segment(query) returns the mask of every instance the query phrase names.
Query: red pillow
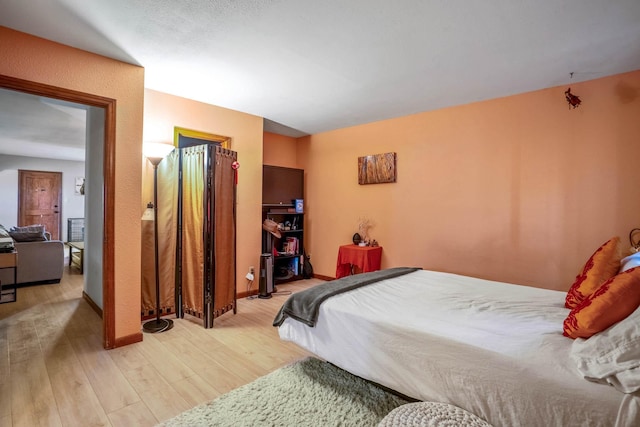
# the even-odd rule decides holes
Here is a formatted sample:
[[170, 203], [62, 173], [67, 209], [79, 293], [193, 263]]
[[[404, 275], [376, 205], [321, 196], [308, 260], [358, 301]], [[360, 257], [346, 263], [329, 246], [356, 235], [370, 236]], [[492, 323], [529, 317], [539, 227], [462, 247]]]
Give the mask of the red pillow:
[[586, 263], [582, 270], [576, 277], [575, 281], [570, 288], [566, 296], [565, 305], [568, 308], [575, 308], [586, 298], [594, 292], [605, 282], [617, 274], [620, 268], [621, 253], [619, 237], [613, 237], [598, 248]]
[[572, 338], [587, 338], [601, 331], [626, 318], [640, 306], [640, 267], [635, 267], [611, 278], [570, 312], [563, 325], [563, 335]]

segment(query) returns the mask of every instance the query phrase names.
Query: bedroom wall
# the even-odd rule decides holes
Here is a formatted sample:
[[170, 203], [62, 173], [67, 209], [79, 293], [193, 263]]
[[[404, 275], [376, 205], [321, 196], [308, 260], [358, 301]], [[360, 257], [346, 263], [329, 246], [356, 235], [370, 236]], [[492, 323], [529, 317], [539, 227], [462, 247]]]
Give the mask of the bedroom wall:
[[[565, 86], [429, 112], [299, 138], [298, 162], [306, 171], [306, 240], [316, 274], [334, 276], [338, 246], [349, 243], [361, 216], [375, 222], [370, 234], [383, 246], [382, 267], [415, 266], [552, 289], [566, 290], [585, 261], [598, 246], [614, 235], [619, 235], [626, 244], [629, 229], [640, 226], [640, 170], [640, 71], [570, 85], [573, 92], [582, 98], [582, 106], [570, 110], [564, 98]], [[385, 152], [397, 152], [397, 182], [391, 184], [357, 185], [357, 157]]]
[[[237, 236], [236, 260], [237, 264], [237, 291], [244, 291], [246, 282], [245, 276], [250, 266], [259, 267], [261, 248], [261, 217], [263, 118], [155, 91], [146, 89], [145, 93], [144, 132], [143, 141], [173, 142], [174, 126], [225, 136], [231, 137], [231, 149], [237, 152], [240, 165], [237, 190], [236, 230]], [[143, 185], [143, 197], [139, 203], [138, 223], [148, 200], [153, 200], [153, 170], [148, 161], [142, 158], [144, 174]]]
[[75, 161], [6, 155], [0, 155], [0, 193], [0, 223], [7, 228], [17, 225], [18, 197], [18, 169], [27, 170], [58, 172], [62, 173], [62, 224], [60, 240], [67, 241], [67, 218], [84, 218], [84, 196], [75, 193], [75, 177], [85, 177], [85, 162]]
[[297, 151], [297, 139], [292, 137], [275, 134], [268, 132], [264, 132], [263, 137], [263, 164], [283, 167], [298, 168]]
[[125, 342], [140, 336], [140, 239], [130, 237], [140, 235], [140, 199], [141, 175], [144, 68], [117, 61], [9, 29], [0, 26], [0, 50], [4, 58], [0, 63], [0, 74], [115, 99], [117, 103], [116, 113], [115, 184], [114, 218], [115, 222], [114, 243], [116, 248], [114, 261], [115, 305], [115, 340]]

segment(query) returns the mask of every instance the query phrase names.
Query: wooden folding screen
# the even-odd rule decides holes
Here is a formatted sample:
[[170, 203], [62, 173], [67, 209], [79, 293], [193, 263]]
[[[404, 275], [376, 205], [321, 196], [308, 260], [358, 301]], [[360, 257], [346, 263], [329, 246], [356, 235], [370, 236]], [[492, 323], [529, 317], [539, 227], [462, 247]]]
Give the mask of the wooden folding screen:
[[203, 292], [205, 263], [204, 256], [205, 237], [204, 233], [205, 207], [204, 197], [205, 193], [207, 150], [205, 145], [183, 148], [179, 151], [181, 156], [179, 169], [178, 218], [177, 241], [180, 242], [176, 260], [179, 272], [176, 278], [178, 292], [182, 297], [182, 302], [179, 306], [178, 313], [181, 318], [186, 313], [200, 318], [204, 318], [204, 296]]
[[210, 195], [213, 199], [214, 211], [212, 217], [214, 222], [209, 226], [212, 239], [207, 239], [214, 244], [207, 247], [211, 257], [214, 261], [210, 263], [212, 267], [209, 272], [211, 278], [209, 282], [212, 286], [209, 291], [213, 294], [211, 325], [213, 327], [213, 319], [231, 310], [236, 313], [236, 226], [235, 199], [236, 195], [234, 163], [237, 159], [237, 153], [215, 146], [215, 152], [213, 173], [214, 181]]
[[[212, 328], [214, 319], [231, 310], [236, 314], [236, 251], [235, 172], [231, 166], [237, 159], [237, 153], [213, 143], [194, 146], [192, 138], [187, 147], [177, 149], [160, 163], [158, 171], [159, 202], [158, 208], [161, 302], [161, 314], [175, 312], [178, 317], [183, 318], [185, 313], [202, 318], [205, 328]], [[155, 305], [153, 257], [145, 256], [153, 252], [153, 226], [143, 222], [142, 311], [143, 317], [153, 313]]]
[[213, 144], [181, 149], [184, 158], [180, 165], [181, 169], [178, 199], [178, 231], [176, 288], [182, 299], [178, 314], [181, 318], [186, 313], [203, 318], [205, 328], [211, 328], [215, 318], [231, 310], [236, 313], [236, 270], [235, 249], [236, 245], [235, 214], [235, 175], [231, 164], [237, 160], [237, 153]]

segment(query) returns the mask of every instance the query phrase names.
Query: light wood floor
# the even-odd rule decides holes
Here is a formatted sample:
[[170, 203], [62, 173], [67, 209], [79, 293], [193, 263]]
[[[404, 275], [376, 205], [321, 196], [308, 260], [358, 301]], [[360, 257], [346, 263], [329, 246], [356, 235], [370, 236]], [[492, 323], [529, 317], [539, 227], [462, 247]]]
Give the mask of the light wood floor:
[[[101, 347], [101, 320], [82, 298], [82, 275], [66, 271], [61, 284], [18, 288], [17, 302], [0, 305], [0, 426], [152, 426], [198, 404], [209, 400], [287, 364], [310, 354], [292, 344], [280, 340], [276, 328], [271, 326], [274, 316], [287, 296], [275, 294], [271, 299], [242, 299], [238, 301], [238, 314], [227, 313], [214, 321], [214, 329], [203, 329], [200, 319], [174, 319], [175, 326], [172, 330], [158, 334], [144, 334], [143, 342], [108, 351]], [[302, 290], [321, 282], [317, 278], [278, 286], [278, 293]]]

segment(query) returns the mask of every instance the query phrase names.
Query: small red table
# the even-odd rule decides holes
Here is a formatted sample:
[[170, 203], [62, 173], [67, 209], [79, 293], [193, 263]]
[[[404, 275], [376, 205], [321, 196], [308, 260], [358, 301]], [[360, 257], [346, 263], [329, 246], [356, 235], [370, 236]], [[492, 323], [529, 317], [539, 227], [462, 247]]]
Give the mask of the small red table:
[[340, 278], [352, 274], [352, 265], [358, 266], [362, 272], [368, 272], [380, 270], [381, 263], [382, 247], [380, 246], [375, 247], [365, 246], [360, 246], [351, 244], [340, 246], [339, 248], [336, 271], [336, 278]]

